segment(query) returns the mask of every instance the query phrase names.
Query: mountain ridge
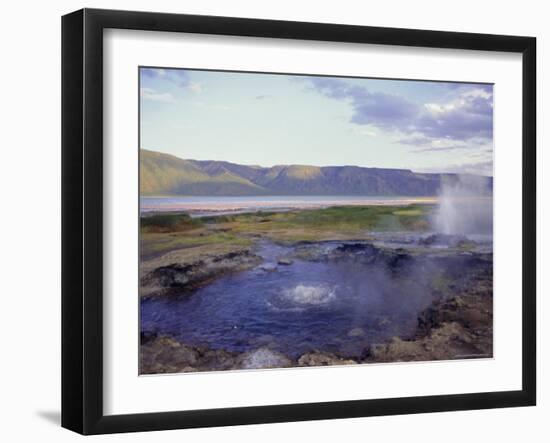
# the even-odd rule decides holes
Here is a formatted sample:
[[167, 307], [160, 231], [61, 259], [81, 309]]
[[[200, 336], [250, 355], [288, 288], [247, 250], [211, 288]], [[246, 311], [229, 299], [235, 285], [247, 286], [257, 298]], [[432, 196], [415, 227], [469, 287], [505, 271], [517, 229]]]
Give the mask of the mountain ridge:
[[[140, 195], [239, 196], [266, 195], [344, 195], [385, 196], [395, 195], [404, 196], [437, 196], [443, 181], [457, 181], [459, 176], [451, 173], [417, 173], [407, 169], [349, 166], [277, 165], [270, 167], [232, 163], [227, 161], [182, 159], [176, 156], [149, 150], [140, 149]], [[488, 190], [492, 188], [492, 178], [487, 176]]]

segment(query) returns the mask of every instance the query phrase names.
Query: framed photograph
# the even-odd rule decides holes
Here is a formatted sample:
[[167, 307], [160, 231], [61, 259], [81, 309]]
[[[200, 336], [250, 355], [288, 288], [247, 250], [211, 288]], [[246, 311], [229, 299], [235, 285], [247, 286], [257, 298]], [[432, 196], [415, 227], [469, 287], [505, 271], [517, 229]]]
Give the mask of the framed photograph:
[[535, 38], [236, 18], [83, 9], [62, 17], [62, 241], [62, 426], [83, 434], [93, 434], [536, 405], [536, 281]]

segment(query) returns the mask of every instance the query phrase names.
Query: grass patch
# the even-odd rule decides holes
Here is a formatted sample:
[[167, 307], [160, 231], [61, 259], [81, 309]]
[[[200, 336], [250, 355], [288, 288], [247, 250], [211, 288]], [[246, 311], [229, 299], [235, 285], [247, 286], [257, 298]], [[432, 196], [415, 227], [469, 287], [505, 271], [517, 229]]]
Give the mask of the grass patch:
[[[333, 207], [325, 209], [294, 211], [262, 216], [263, 223], [272, 222], [283, 227], [305, 227], [309, 229], [354, 230], [372, 230], [391, 231], [414, 227], [416, 222], [427, 219], [428, 207], [418, 206], [413, 208], [403, 209], [397, 209], [393, 206], [370, 206], [360, 207], [356, 206], [344, 207]], [[255, 222], [260, 221], [246, 218], [242, 221]], [[241, 221], [237, 217], [236, 221]]]
[[208, 219], [209, 226], [216, 226], [239, 235], [255, 234], [265, 236], [274, 240], [289, 241], [363, 238], [373, 231], [421, 231], [429, 228], [429, 215], [432, 209], [426, 205], [416, 205], [411, 207], [385, 206], [365, 206], [333, 207], [322, 209], [268, 213], [257, 213], [237, 214], [229, 216], [212, 217]]
[[402, 216], [409, 217], [423, 216], [423, 211], [419, 208], [414, 208], [416, 209], [404, 209], [398, 210], [393, 212], [393, 214], [399, 217], [404, 217]]
[[346, 226], [364, 229], [392, 229], [404, 223], [410, 225], [410, 222], [426, 218], [431, 209], [428, 205], [416, 205], [406, 209], [394, 206], [353, 206], [333, 207], [321, 209], [268, 213], [270, 212], [260, 212], [230, 215], [206, 217], [202, 219], [205, 223], [251, 224], [266, 223], [276, 223], [282, 226], [331, 227], [341, 227]]
[[214, 216], [194, 219], [185, 214], [162, 214], [141, 218], [141, 244], [142, 256], [152, 256], [178, 249], [217, 244], [247, 247], [251, 245], [255, 237], [265, 237], [277, 242], [290, 243], [302, 241], [339, 240], [368, 238], [371, 231], [421, 231], [429, 228], [429, 216], [433, 208], [428, 205], [412, 205], [407, 207], [399, 206], [363, 206], [333, 207], [322, 209], [279, 212], [260, 212]]
[[171, 213], [169, 214], [158, 214], [141, 217], [140, 222], [140, 228], [143, 233], [157, 233], [180, 232], [196, 229], [202, 226], [201, 220], [192, 218], [187, 213]]
[[179, 249], [216, 244], [223, 244], [246, 247], [251, 245], [251, 240], [246, 238], [236, 236], [232, 234], [223, 232], [218, 233], [200, 232], [188, 232], [184, 233], [174, 233], [170, 234], [158, 233], [150, 233], [142, 234], [140, 244], [141, 249], [140, 252], [142, 256], [150, 256], [162, 254]]

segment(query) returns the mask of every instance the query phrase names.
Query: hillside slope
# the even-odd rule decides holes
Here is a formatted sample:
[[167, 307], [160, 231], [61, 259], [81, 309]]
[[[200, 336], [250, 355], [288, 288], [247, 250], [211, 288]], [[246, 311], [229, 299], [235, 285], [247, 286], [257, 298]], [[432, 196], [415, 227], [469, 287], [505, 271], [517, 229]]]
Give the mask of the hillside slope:
[[[456, 180], [457, 176], [453, 174], [433, 174], [417, 173], [403, 169], [370, 168], [354, 166], [332, 166], [322, 167], [302, 165], [279, 165], [271, 167], [250, 166], [221, 161], [208, 161], [186, 160], [167, 154], [141, 149], [140, 154], [140, 195], [210, 195], [223, 196], [272, 195], [349, 195], [382, 196], [394, 195], [407, 196], [434, 196], [439, 192], [443, 180]], [[488, 178], [488, 186], [492, 188], [492, 179]]]

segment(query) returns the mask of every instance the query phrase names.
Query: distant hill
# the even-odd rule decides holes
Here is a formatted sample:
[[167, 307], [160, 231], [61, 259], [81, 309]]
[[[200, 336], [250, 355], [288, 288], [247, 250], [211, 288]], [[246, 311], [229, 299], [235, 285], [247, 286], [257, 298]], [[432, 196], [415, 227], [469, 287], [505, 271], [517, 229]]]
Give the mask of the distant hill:
[[[140, 154], [140, 195], [193, 195], [236, 196], [259, 195], [349, 195], [382, 196], [396, 195], [405, 196], [436, 196], [443, 180], [456, 180], [456, 174], [439, 174], [417, 173], [403, 169], [372, 168], [353, 166], [332, 166], [322, 167], [302, 165], [279, 165], [271, 167], [250, 166], [221, 161], [208, 161], [186, 160], [167, 154], [141, 149]], [[488, 183], [492, 188], [492, 177]]]

